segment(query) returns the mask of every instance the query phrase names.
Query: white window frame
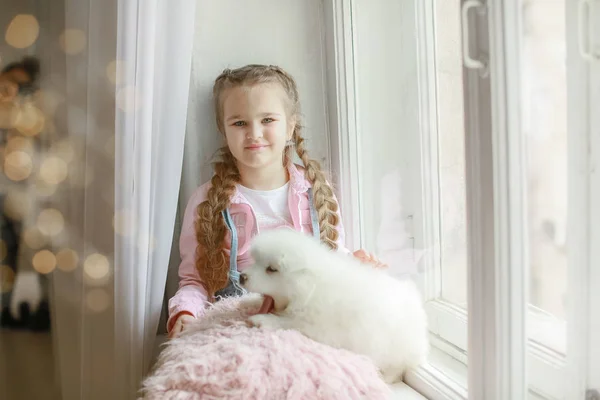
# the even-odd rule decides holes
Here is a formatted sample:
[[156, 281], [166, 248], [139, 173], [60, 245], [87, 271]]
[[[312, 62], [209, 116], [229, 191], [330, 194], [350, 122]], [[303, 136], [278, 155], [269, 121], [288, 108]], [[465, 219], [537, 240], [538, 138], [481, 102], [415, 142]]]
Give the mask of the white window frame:
[[[570, 245], [575, 242], [577, 248], [573, 253], [577, 267], [569, 270], [569, 288], [570, 298], [568, 314], [570, 318], [568, 329], [569, 349], [567, 356], [569, 387], [569, 398], [584, 399], [600, 399], [600, 267], [600, 185], [600, 176], [596, 170], [600, 162], [600, 115], [597, 111], [600, 100], [600, 30], [594, 28], [600, 19], [600, 2], [580, 0], [567, 3], [567, 27], [573, 27], [567, 36], [568, 78], [568, 105], [569, 127], [572, 131], [569, 136], [569, 166], [573, 172], [569, 184], [569, 192], [582, 194], [569, 199], [574, 204], [569, 208], [574, 211], [569, 222]], [[578, 98], [586, 101], [577, 102]]]
[[358, 105], [358, 99], [356, 87], [355, 53], [354, 46], [356, 39], [352, 17], [354, 0], [324, 0], [323, 4], [324, 12], [324, 39], [326, 47], [327, 76], [328, 110], [330, 133], [330, 163], [333, 177], [337, 184], [336, 191], [339, 202], [345, 229], [347, 246], [352, 249], [359, 248], [364, 241], [362, 235], [363, 227], [361, 208], [361, 184], [360, 179], [352, 179], [358, 176], [362, 163], [359, 150], [360, 136], [357, 111]]
[[[471, 126], [470, 152], [468, 153], [471, 188], [469, 194], [472, 219], [469, 229], [471, 246], [470, 291], [470, 312], [483, 316], [497, 302], [498, 312], [512, 312], [515, 316], [504, 321], [511, 333], [524, 332], [525, 314], [517, 305], [526, 303], [527, 272], [519, 269], [508, 270], [508, 265], [525, 265], [526, 251], [521, 245], [525, 236], [520, 227], [525, 219], [524, 184], [520, 171], [523, 165], [522, 146], [519, 130], [518, 90], [518, 82], [507, 82], [503, 76], [519, 80], [518, 48], [508, 48], [518, 41], [502, 35], [512, 34], [511, 30], [503, 30], [503, 26], [518, 26], [519, 10], [511, 5], [505, 5], [490, 11], [490, 33], [496, 39], [493, 44], [496, 64], [488, 67], [496, 73], [492, 82], [480, 81], [479, 72], [466, 70], [467, 88], [471, 93], [466, 95], [476, 101], [465, 105], [468, 113], [478, 120], [466, 121], [467, 128]], [[438, 247], [440, 222], [438, 213], [425, 211], [425, 248], [435, 249], [426, 260], [426, 286], [427, 309], [436, 347], [462, 362], [466, 359], [467, 339], [469, 335], [467, 311], [442, 299], [441, 292], [441, 267]], [[436, 82], [435, 69], [428, 67], [434, 63], [429, 61], [420, 71], [426, 73], [421, 79], [422, 95], [425, 99], [422, 105], [424, 125], [423, 152], [425, 156], [423, 163], [425, 204], [430, 204], [429, 210], [439, 210], [438, 171], [435, 167], [437, 148], [429, 143], [437, 143], [435, 88], [431, 88]], [[565, 363], [564, 356], [544, 345], [550, 341], [543, 337], [535, 337], [528, 345], [529, 350], [527, 362], [540, 372], [530, 377], [532, 386], [542, 388], [542, 393], [553, 393], [561, 397], [561, 377]], [[422, 2], [418, 17], [420, 23], [419, 36], [423, 60], [433, 60], [435, 56], [433, 34], [434, 0]], [[529, 306], [527, 316], [528, 326], [538, 332], [565, 332], [564, 324], [536, 307]], [[481, 190], [487, 182], [494, 182], [494, 198], [476, 202], [486, 195]], [[481, 106], [494, 108], [495, 120], [481, 121]], [[512, 221], [511, 226], [486, 226], [485, 215], [494, 215], [494, 221]], [[482, 290], [484, 283], [490, 277], [494, 281], [509, 283], [503, 288], [489, 288]], [[499, 94], [492, 100], [489, 87], [483, 89], [484, 93], [478, 93], [480, 85], [494, 85], [493, 92]], [[493, 299], [508, 293], [520, 293], [509, 302], [505, 299]], [[515, 379], [527, 376], [521, 366], [511, 377]], [[496, 265], [496, 269], [485, 271], [475, 265]], [[549, 339], [558, 343], [566, 341], [564, 336]], [[481, 132], [493, 133], [493, 137], [481, 138]], [[498, 257], [494, 260], [483, 258], [495, 252]], [[492, 242], [483, 243], [481, 238], [496, 237]], [[471, 39], [483, 33], [471, 31], [469, 35]], [[479, 54], [489, 53], [489, 49], [481, 48]], [[475, 27], [476, 21], [472, 15], [470, 26]], [[471, 48], [477, 50], [476, 43], [472, 43]], [[515, 349], [524, 344], [514, 343]], [[507, 335], [499, 330], [498, 335]], [[485, 301], [484, 293], [489, 295]], [[519, 365], [521, 361], [512, 361]]]
[[[467, 160], [470, 188], [467, 195], [470, 213], [469, 319], [465, 310], [441, 299], [439, 255], [439, 215], [434, 212], [421, 212], [424, 217], [422, 238], [417, 238], [416, 245], [430, 249], [424, 261], [425, 278], [423, 284], [432, 334], [431, 341], [435, 358], [450, 369], [463, 371], [454, 376], [435, 364], [429, 364], [406, 377], [407, 383], [431, 399], [508, 399], [523, 398], [527, 395], [544, 398], [581, 398], [589, 381], [596, 385], [600, 368], [600, 351], [591, 338], [600, 336], [598, 305], [594, 308], [592, 300], [600, 303], [599, 295], [589, 288], [600, 284], [600, 273], [591, 268], [591, 260], [600, 260], [600, 239], [596, 230], [586, 234], [592, 220], [600, 228], [600, 206], [590, 208], [590, 204], [600, 204], [600, 182], [590, 181], [590, 167], [598, 157], [600, 141], [596, 136], [590, 139], [591, 128], [571, 122], [575, 120], [588, 121], [595, 117], [594, 128], [600, 127], [600, 117], [582, 113], [588, 108], [576, 103], [570, 113], [569, 130], [587, 129], [587, 135], [570, 135], [570, 190], [579, 193], [590, 192], [590, 197], [573, 204], [572, 209], [577, 211], [570, 220], [569, 234], [581, 240], [575, 251], [581, 251], [576, 268], [569, 267], [570, 293], [574, 293], [570, 312], [575, 319], [569, 321], [569, 358], [549, 347], [553, 341], [565, 342], [565, 337], [532, 337], [525, 341], [526, 322], [529, 330], [565, 332], [563, 324], [527, 302], [528, 270], [518, 267], [526, 264], [528, 249], [523, 246], [525, 236], [525, 183], [522, 175], [524, 139], [520, 136], [519, 83], [518, 30], [506, 28], [518, 25], [520, 9], [514, 2], [488, 2], [485, 14], [477, 16], [471, 11], [469, 18], [470, 53], [485, 58], [485, 54], [494, 54], [490, 78], [481, 75], [480, 71], [465, 69], [466, 101]], [[360, 154], [359, 105], [356, 78], [356, 31], [352, 19], [355, 1], [326, 0], [324, 4], [328, 66], [329, 111], [331, 131], [331, 164], [336, 180], [349, 246], [356, 249], [365, 242], [361, 209]], [[421, 171], [423, 178], [423, 210], [436, 210], [439, 200], [436, 161], [437, 126], [434, 54], [433, 0], [416, 2], [420, 66], [419, 70], [422, 143], [423, 149]], [[569, 85], [579, 88], [569, 96], [578, 100], [591, 83], [590, 66], [579, 60], [570, 75]], [[569, 4], [567, 12], [570, 23], [576, 18], [576, 4]], [[572, 28], [567, 38], [570, 50], [578, 48]], [[469, 391], [467, 395], [467, 347], [469, 351]], [[588, 106], [599, 102], [588, 94]], [[585, 157], [591, 139], [593, 145], [589, 158]]]

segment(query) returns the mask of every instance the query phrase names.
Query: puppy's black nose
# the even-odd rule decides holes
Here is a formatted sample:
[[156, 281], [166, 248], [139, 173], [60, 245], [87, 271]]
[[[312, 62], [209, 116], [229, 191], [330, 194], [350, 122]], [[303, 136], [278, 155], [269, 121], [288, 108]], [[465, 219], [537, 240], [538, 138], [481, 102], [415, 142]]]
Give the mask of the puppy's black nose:
[[247, 278], [248, 278], [246, 274], [242, 273], [240, 276], [240, 284], [243, 285], [244, 285], [247, 280]]

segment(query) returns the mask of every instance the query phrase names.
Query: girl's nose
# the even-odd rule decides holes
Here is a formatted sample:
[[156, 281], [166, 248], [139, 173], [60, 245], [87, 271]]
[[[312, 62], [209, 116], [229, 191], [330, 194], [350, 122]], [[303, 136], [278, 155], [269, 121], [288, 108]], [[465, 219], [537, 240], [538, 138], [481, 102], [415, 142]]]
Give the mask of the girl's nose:
[[262, 129], [263, 128], [261, 124], [260, 124], [252, 123], [254, 124], [249, 124], [248, 127], [247, 138], [253, 139], [257, 139], [262, 137], [263, 136]]

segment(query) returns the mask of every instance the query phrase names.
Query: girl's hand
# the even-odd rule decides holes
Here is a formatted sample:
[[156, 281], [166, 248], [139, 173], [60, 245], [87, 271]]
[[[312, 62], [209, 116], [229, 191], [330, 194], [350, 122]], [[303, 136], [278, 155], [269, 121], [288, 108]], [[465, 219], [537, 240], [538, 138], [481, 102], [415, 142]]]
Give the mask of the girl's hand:
[[174, 338], [184, 330], [189, 324], [195, 322], [196, 318], [190, 314], [186, 312], [182, 312], [177, 318], [175, 323], [172, 329], [169, 333], [169, 338]]
[[353, 256], [365, 263], [371, 264], [376, 268], [386, 268], [389, 266], [380, 260], [372, 253], [370, 253], [363, 249], [361, 249], [354, 252]]

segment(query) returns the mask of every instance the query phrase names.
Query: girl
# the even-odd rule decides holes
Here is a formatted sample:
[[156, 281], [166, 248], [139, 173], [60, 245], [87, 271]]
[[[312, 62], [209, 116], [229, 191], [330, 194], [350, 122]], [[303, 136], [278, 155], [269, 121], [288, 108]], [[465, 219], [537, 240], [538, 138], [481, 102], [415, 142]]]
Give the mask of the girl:
[[[349, 253], [344, 246], [344, 231], [336, 198], [318, 162], [309, 158], [301, 134], [299, 98], [295, 80], [278, 66], [248, 65], [234, 70], [226, 69], [215, 81], [213, 92], [217, 126], [227, 144], [220, 149], [220, 160], [214, 164], [215, 173], [211, 180], [197, 189], [189, 201], [185, 211], [180, 241], [181, 263], [179, 269], [179, 290], [169, 302], [169, 316], [167, 327], [170, 338], [182, 331], [188, 323], [201, 316], [207, 304], [219, 296], [241, 295], [245, 291], [238, 285], [240, 272], [251, 263], [249, 252], [251, 238], [261, 230], [287, 228], [315, 235], [332, 249]], [[372, 255], [360, 249], [353, 255], [368, 263], [384, 266]], [[302, 161], [303, 167], [296, 165], [292, 160], [294, 150]]]

